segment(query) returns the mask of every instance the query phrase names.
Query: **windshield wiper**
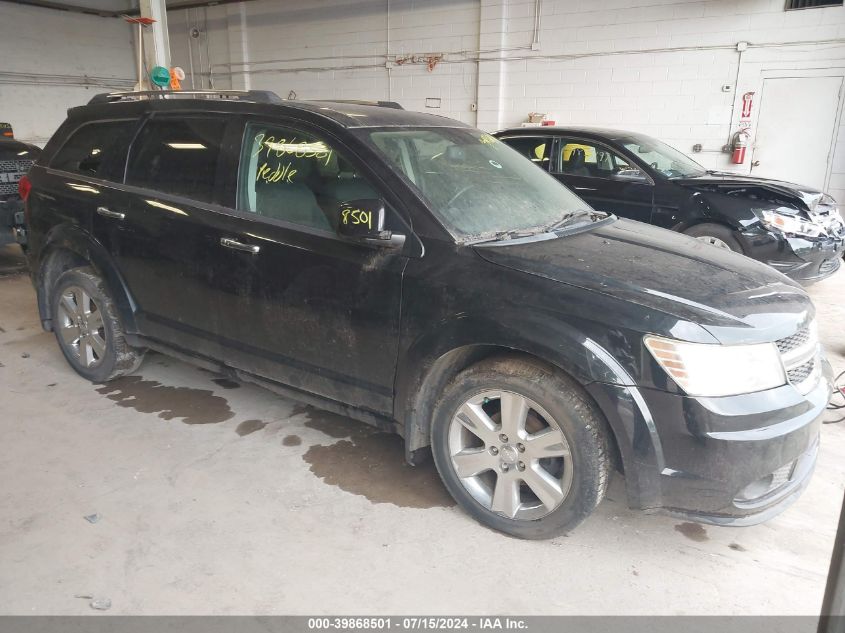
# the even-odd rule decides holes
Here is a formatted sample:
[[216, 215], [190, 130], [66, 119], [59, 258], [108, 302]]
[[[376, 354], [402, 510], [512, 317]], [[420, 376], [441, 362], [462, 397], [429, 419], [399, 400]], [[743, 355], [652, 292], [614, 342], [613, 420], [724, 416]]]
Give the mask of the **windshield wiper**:
[[580, 209], [575, 211], [567, 213], [551, 223], [532, 228], [514, 229], [491, 232], [483, 235], [479, 235], [474, 238], [468, 239], [468, 243], [476, 244], [485, 242], [500, 241], [530, 237], [540, 234], [549, 233], [564, 227], [569, 224], [575, 219], [588, 215], [591, 221], [595, 221], [605, 218], [608, 214], [592, 210]]
[[589, 217], [592, 222], [607, 216], [606, 214], [592, 210], [580, 209], [575, 211], [566, 213], [560, 218], [549, 224], [542, 227], [542, 232], [552, 232], [555, 230], [562, 228], [571, 223], [575, 219], [584, 217], [585, 215]]

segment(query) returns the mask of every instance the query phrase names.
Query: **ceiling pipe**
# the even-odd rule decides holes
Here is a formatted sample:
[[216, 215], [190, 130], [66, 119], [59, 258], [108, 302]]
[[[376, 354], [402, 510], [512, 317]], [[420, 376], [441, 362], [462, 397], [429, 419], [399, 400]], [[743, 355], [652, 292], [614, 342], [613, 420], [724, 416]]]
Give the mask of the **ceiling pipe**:
[[[121, 18], [125, 16], [135, 17], [140, 15], [140, 10], [136, 8], [121, 11], [105, 10], [49, 0], [0, 0], [2, 2], [46, 9], [77, 13], [109, 18]], [[167, 12], [195, 8], [214, 6], [247, 2], [252, 0], [187, 0], [183, 2], [168, 3]]]

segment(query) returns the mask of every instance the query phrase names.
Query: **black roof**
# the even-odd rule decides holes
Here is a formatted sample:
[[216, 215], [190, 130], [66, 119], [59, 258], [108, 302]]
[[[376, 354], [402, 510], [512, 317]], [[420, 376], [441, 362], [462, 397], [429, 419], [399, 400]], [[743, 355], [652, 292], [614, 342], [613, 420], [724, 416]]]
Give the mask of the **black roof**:
[[570, 126], [539, 126], [535, 127], [530, 127], [508, 128], [495, 132], [494, 136], [509, 134], [523, 134], [536, 136], [539, 132], [541, 136], [546, 133], [551, 134], [575, 134], [587, 137], [593, 137], [597, 139], [607, 139], [614, 140], [626, 137], [641, 137], [646, 135], [630, 131], [609, 128]]
[[92, 118], [119, 116], [136, 116], [148, 111], [190, 111], [275, 114], [308, 114], [312, 118], [328, 120], [346, 128], [389, 127], [469, 127], [463, 123], [446, 117], [398, 109], [392, 102], [373, 103], [361, 102], [279, 100], [262, 98], [250, 99], [246, 92], [244, 98], [212, 98], [189, 95], [177, 98], [153, 98], [110, 100], [104, 96], [95, 97], [89, 104], [68, 110], [69, 117]]

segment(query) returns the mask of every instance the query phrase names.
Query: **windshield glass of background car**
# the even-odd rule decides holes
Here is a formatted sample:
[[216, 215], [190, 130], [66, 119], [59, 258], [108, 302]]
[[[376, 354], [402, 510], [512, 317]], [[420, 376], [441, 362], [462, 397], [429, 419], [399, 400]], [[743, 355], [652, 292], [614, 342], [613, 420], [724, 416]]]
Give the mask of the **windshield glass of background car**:
[[552, 224], [569, 213], [590, 207], [549, 175], [515, 151], [488, 134], [472, 129], [450, 128], [427, 128], [369, 132], [370, 139], [394, 168], [401, 172], [428, 202], [432, 210], [459, 240], [504, 231], [530, 230]]
[[706, 169], [682, 153], [668, 145], [655, 139], [644, 137], [632, 137], [619, 140], [626, 148], [657, 171], [670, 178], [678, 178], [698, 176], [706, 173]]

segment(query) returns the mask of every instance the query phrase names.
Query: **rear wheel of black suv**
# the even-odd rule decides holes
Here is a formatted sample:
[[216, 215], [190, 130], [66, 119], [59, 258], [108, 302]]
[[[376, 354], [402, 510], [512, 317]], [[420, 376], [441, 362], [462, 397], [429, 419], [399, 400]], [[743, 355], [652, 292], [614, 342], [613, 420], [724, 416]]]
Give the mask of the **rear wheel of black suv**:
[[432, 427], [432, 452], [440, 475], [449, 492], [468, 513], [488, 527], [520, 538], [541, 539], [565, 534], [584, 520], [603, 499], [609, 480], [611, 464], [606, 424], [601, 413], [577, 384], [554, 368], [525, 359], [499, 358], [479, 363], [458, 375], [446, 389], [435, 411]]
[[115, 305], [109, 295], [101, 278], [89, 267], [67, 270], [59, 277], [53, 288], [51, 299], [53, 329], [62, 352], [73, 369], [82, 376], [95, 383], [106, 382], [137, 369], [143, 358], [144, 350], [131, 347], [126, 343]]

